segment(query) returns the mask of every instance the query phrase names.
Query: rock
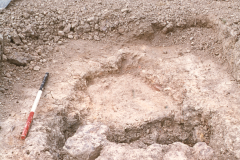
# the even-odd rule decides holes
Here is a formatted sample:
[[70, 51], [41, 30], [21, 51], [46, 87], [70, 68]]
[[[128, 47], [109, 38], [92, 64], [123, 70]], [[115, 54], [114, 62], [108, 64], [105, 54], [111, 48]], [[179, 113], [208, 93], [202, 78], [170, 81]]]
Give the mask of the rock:
[[86, 33], [91, 31], [91, 28], [89, 24], [85, 24], [83, 27], [83, 32]]
[[92, 34], [91, 36], [90, 34], [88, 37], [88, 40], [92, 40], [93, 38]]
[[180, 160], [186, 160], [191, 159], [192, 155], [191, 154], [191, 148], [188, 146], [184, 144], [179, 142], [176, 142], [170, 145], [167, 145], [170, 147], [166, 154], [163, 157], [164, 160], [175, 160], [173, 159]]
[[124, 27], [119, 27], [118, 29], [118, 33], [121, 34], [123, 34], [125, 30]]
[[29, 55], [23, 52], [16, 52], [12, 54], [6, 59], [9, 61], [9, 62], [18, 66], [26, 66], [32, 59]]
[[71, 28], [73, 28], [73, 29], [78, 26], [78, 23], [80, 22], [74, 22], [73, 24], [72, 22]]
[[60, 36], [54, 36], [53, 40], [54, 40], [55, 43], [59, 41], [60, 40]]
[[24, 31], [23, 31], [27, 37], [31, 37], [34, 38], [36, 36], [32, 25], [28, 25]]
[[94, 36], [94, 40], [99, 41], [100, 40], [99, 36], [95, 35]]
[[68, 35], [69, 40], [70, 39], [73, 39], [74, 38], [73, 35]]
[[7, 61], [7, 57], [4, 53], [2, 56], [2, 61]]
[[129, 13], [131, 11], [127, 8], [123, 8], [122, 10], [121, 8], [121, 12], [124, 12]]
[[13, 33], [11, 37], [12, 37], [13, 42], [18, 45], [21, 44], [21, 40], [18, 34], [17, 33]]
[[40, 67], [39, 66], [35, 66], [33, 69], [33, 70], [38, 71], [40, 70]]
[[0, 92], [4, 93], [5, 91], [5, 89], [4, 88], [0, 88]]
[[72, 156], [78, 159], [89, 160], [91, 160], [97, 158], [103, 146], [107, 143], [106, 139], [106, 135], [105, 135], [108, 131], [108, 127], [104, 125], [87, 125], [80, 127], [77, 131], [72, 137], [68, 138], [63, 148], [66, 151]]
[[87, 22], [93, 22], [95, 19], [95, 17], [89, 17], [87, 20]]
[[138, 26], [140, 27], [136, 29], [134, 33], [135, 36], [140, 36], [145, 35], [143, 36], [149, 37], [153, 35], [154, 33], [154, 31], [151, 24], [147, 23], [143, 23]]
[[43, 38], [43, 40], [42, 38], [43, 42], [47, 42], [48, 40], [48, 38]]
[[[19, 37], [23, 40], [25, 38], [23, 34], [18, 34]], [[21, 32], [20, 30], [19, 32]]]
[[163, 28], [162, 32], [165, 34], [173, 30], [174, 25], [172, 24], [174, 23], [169, 22], [171, 23], [168, 23], [166, 27]]
[[99, 37], [102, 38], [106, 36], [104, 33], [99, 33]]
[[2, 44], [3, 40], [3, 36], [4, 35], [0, 34], [0, 46]]
[[48, 149], [48, 146], [46, 145], [48, 142], [48, 138], [46, 133], [40, 132], [31, 132], [31, 134], [28, 134], [28, 136], [25, 141], [24, 148], [25, 153], [27, 153], [28, 158], [25, 159], [34, 159], [36, 157], [41, 155], [41, 158], [46, 159], [53, 159], [52, 155], [48, 152], [44, 152]]
[[97, 24], [95, 24], [95, 28], [94, 26], [95, 30], [97, 30], [99, 29], [99, 25]]
[[65, 33], [69, 33], [71, 28], [71, 24], [69, 24], [64, 28], [63, 32]]
[[64, 31], [58, 31], [58, 35], [60, 36], [64, 36]]
[[61, 45], [64, 43], [62, 41], [58, 41], [58, 44]]
[[105, 21], [101, 21], [99, 29], [100, 31], [105, 32], [108, 30], [108, 23]]
[[207, 145], [206, 143], [202, 142], [198, 142], [198, 143], [194, 145], [193, 150], [194, 150], [193, 152], [195, 156], [195, 159], [203, 160], [207, 159], [206, 160], [210, 159], [208, 160], [212, 160], [214, 156], [214, 152], [212, 148], [208, 146]]
[[10, 73], [6, 73], [5, 76], [9, 78], [11, 77], [11, 74]]
[[30, 14], [26, 13], [25, 14], [24, 12], [23, 17], [26, 19], [30, 18]]
[[27, 42], [26, 40], [22, 40], [22, 41], [25, 45]]

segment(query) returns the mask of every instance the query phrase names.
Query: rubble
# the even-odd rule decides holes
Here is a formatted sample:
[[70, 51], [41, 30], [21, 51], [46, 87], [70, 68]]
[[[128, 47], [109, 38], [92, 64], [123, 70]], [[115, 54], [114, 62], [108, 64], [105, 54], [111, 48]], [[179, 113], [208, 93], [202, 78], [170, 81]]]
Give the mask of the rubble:
[[40, 69], [40, 67], [38, 66], [36, 66], [32, 69], [35, 71], [39, 71]]
[[12, 37], [12, 41], [17, 45], [20, 45], [22, 42], [18, 34], [16, 32], [14, 33], [13, 33], [11, 37]]
[[32, 60], [31, 56], [30, 56], [27, 54], [23, 52], [17, 52], [13, 53], [7, 57], [7, 59], [9, 62], [18, 66], [25, 66]]
[[86, 160], [91, 160], [96, 158], [99, 156], [100, 152], [104, 146], [107, 142], [106, 137], [106, 135], [108, 131], [108, 127], [103, 125], [87, 125], [79, 128], [74, 135], [67, 140], [63, 148], [65, 150], [72, 156], [79, 159]]

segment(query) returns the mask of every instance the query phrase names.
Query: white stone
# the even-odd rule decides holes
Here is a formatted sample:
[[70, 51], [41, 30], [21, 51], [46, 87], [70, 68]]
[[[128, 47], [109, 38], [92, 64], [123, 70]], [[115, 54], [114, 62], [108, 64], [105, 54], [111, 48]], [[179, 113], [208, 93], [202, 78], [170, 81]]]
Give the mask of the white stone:
[[87, 125], [80, 127], [75, 134], [75, 135], [67, 139], [67, 140], [63, 148], [65, 150], [72, 156], [79, 159], [95, 159], [99, 155], [102, 148], [107, 142], [105, 133], [106, 134], [108, 131], [108, 127], [104, 125]]
[[38, 71], [40, 70], [40, 67], [39, 66], [35, 66], [33, 69], [33, 70]]
[[73, 35], [68, 35], [69, 40], [70, 39], [73, 39], [74, 38]]
[[58, 31], [58, 35], [60, 36], [64, 36], [64, 32], [62, 31]]

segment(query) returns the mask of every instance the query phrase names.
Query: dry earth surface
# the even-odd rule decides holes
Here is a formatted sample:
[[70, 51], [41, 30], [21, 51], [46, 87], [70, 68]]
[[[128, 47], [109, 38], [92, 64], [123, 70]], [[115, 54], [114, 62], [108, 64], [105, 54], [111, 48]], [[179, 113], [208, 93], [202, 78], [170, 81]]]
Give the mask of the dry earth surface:
[[[77, 0], [13, 0], [7, 8], [0, 11], [0, 35], [1, 47], [0, 58], [0, 159], [30, 159], [47, 159], [66, 160], [70, 159], [91, 160], [95, 159], [100, 160], [134, 160], [139, 159], [156, 160], [160, 159], [167, 160], [234, 160], [240, 159], [240, 112], [239, 105], [240, 87], [239, 83], [240, 77], [240, 5], [239, 0], [176, 0]], [[43, 76], [47, 71], [51, 74], [45, 87], [28, 135], [24, 141], [20, 137]]]

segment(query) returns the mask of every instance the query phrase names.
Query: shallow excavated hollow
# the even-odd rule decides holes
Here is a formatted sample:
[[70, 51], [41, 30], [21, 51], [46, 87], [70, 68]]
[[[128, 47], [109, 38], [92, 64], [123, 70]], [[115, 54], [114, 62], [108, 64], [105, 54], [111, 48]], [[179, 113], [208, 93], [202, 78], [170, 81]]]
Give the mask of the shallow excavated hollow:
[[[178, 67], [177, 64], [185, 62], [176, 60], [172, 61], [167, 58], [168, 60], [159, 65], [159, 59], [155, 60], [145, 54], [126, 49], [121, 51], [120, 55], [124, 55], [113, 63], [119, 63], [119, 68], [113, 72], [105, 72], [99, 71], [102, 73], [95, 72], [96, 76], [90, 74], [76, 84], [74, 100], [67, 110], [57, 113], [61, 120], [55, 125], [51, 124], [50, 127], [58, 125], [63, 136], [58, 140], [49, 134], [50, 146], [56, 144], [58, 149], [61, 150], [64, 144], [69, 137], [73, 136], [79, 126], [86, 124], [90, 124], [99, 123], [104, 124], [110, 128], [110, 132], [107, 135], [107, 139], [112, 142], [119, 143], [126, 143], [138, 148], [145, 148], [150, 145], [155, 143], [164, 144], [171, 144], [175, 142], [183, 142], [191, 147], [198, 142], [205, 142], [209, 145], [212, 127], [208, 124], [211, 114], [204, 114], [201, 109], [197, 110], [193, 107], [189, 107], [183, 108], [183, 104], [187, 91], [182, 79], [180, 77], [191, 77], [186, 70], [189, 65]], [[195, 61], [197, 57], [187, 54], [178, 58], [183, 59], [187, 59], [191, 62]], [[67, 153], [62, 151], [57, 154], [59, 158], [67, 155]], [[171, 69], [175, 70], [175, 73], [168, 74]], [[72, 115], [68, 116], [70, 112], [76, 112]], [[169, 48], [169, 55], [173, 54]], [[155, 70], [153, 73], [152, 65], [154, 66]], [[184, 74], [175, 74], [180, 72], [184, 72]], [[171, 63], [176, 64], [174, 68]], [[152, 64], [148, 65], [144, 66], [146, 64]]]
[[[138, 148], [144, 148], [154, 143], [165, 144], [170, 144], [174, 142], [181, 142], [191, 146], [200, 141], [209, 143], [211, 139], [212, 127], [209, 123], [211, 119], [211, 106], [220, 106], [220, 103], [215, 100], [217, 96], [223, 101], [220, 93], [227, 91], [229, 88], [224, 85], [230, 81], [225, 72], [219, 72], [220, 67], [204, 54], [199, 56], [198, 53], [209, 52], [208, 48], [208, 44], [203, 45], [203, 50], [195, 52], [196, 47], [191, 50], [191, 46], [185, 44], [164, 46], [152, 46], [139, 43], [135, 46], [130, 46], [120, 51], [125, 54], [120, 61], [119, 68], [113, 71], [107, 69], [103, 71], [91, 73], [86, 77], [80, 78], [80, 82], [85, 81], [86, 86], [79, 86], [75, 88], [75, 97], [77, 97], [70, 108], [71, 112], [74, 110], [78, 111], [83, 125], [95, 122], [105, 124], [110, 128], [110, 132], [107, 136], [108, 140], [117, 143], [128, 143]], [[65, 138], [60, 146], [60, 149], [68, 137], [73, 135], [77, 128], [72, 129], [69, 127], [62, 132], [71, 132]], [[107, 60], [103, 62], [96, 59], [86, 60], [88, 61], [105, 65], [112, 62]], [[173, 41], [166, 36], [166, 41]], [[200, 37], [195, 37], [197, 42]], [[213, 107], [213, 112], [217, 109]], [[80, 122], [75, 125], [78, 127]]]
[[[205, 142], [208, 144], [210, 140], [211, 128], [208, 124], [209, 115], [204, 117], [201, 110], [197, 111], [193, 109], [189, 108], [184, 111], [180, 110], [181, 106], [175, 102], [172, 98], [161, 91], [161, 86], [154, 86], [146, 81], [135, 75], [127, 74], [121, 75], [112, 75], [102, 78], [96, 78], [91, 81], [86, 91], [87, 95], [89, 96], [88, 103], [90, 107], [90, 114], [87, 118], [87, 121], [96, 122], [100, 122], [110, 127], [110, 132], [107, 137], [109, 141], [120, 143], [130, 143], [141, 148], [155, 143], [164, 144], [170, 144], [174, 142], [181, 142], [191, 146], [198, 142]], [[182, 114], [180, 120], [175, 119], [175, 113]]]

